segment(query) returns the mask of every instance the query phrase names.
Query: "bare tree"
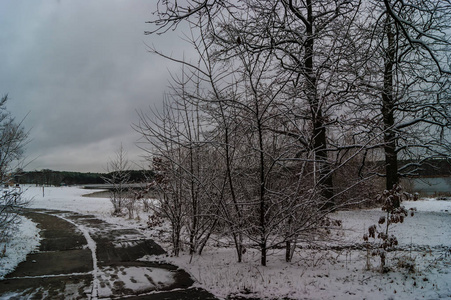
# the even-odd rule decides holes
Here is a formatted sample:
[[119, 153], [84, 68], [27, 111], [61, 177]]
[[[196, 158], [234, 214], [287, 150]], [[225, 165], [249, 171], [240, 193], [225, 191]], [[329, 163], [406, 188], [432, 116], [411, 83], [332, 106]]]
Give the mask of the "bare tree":
[[182, 248], [182, 237], [181, 237], [184, 224], [185, 213], [184, 209], [184, 205], [181, 198], [181, 185], [177, 182], [172, 169], [170, 169], [173, 165], [164, 157], [154, 156], [152, 165], [156, 173], [155, 176], [156, 188], [158, 203], [150, 206], [156, 216], [164, 217], [170, 221], [171, 231], [172, 253], [173, 255], [178, 256]]
[[8, 188], [13, 182], [14, 172], [17, 168], [19, 162], [23, 155], [28, 136], [28, 134], [24, 129], [21, 122], [18, 123], [6, 108], [6, 104], [8, 99], [7, 94], [0, 99], [0, 184], [5, 187], [1, 192], [0, 197], [0, 240], [4, 240], [11, 236], [11, 232], [15, 227], [18, 221], [18, 216], [22, 209], [27, 206], [27, 201], [22, 198], [22, 192], [20, 188]]
[[107, 165], [106, 170], [108, 175], [103, 178], [105, 182], [110, 185], [110, 199], [114, 209], [113, 215], [122, 215], [122, 210], [125, 205], [129, 213], [129, 217], [133, 218], [133, 203], [130, 203], [130, 196], [128, 192], [129, 188], [130, 178], [130, 163], [127, 157], [126, 152], [121, 144], [119, 148], [115, 153], [115, 157], [110, 160]]
[[[449, 67], [445, 67], [450, 61], [449, 49], [451, 45], [449, 32], [450, 28], [451, 4], [447, 1], [428, 1], [387, 1], [370, 3], [367, 22], [368, 30], [366, 50], [366, 67], [358, 81], [361, 88], [366, 89], [365, 107], [372, 112], [373, 122], [367, 122], [367, 130], [383, 133], [384, 138], [379, 143], [385, 157], [386, 190], [390, 190], [399, 183], [400, 176], [414, 175], [421, 166], [422, 162], [430, 158], [449, 158], [450, 148], [449, 134], [451, 129], [450, 108], [450, 76]], [[399, 160], [410, 161], [402, 166]]]
[[[285, 71], [278, 68], [277, 57], [260, 51], [249, 53], [238, 50], [231, 50], [231, 60], [218, 59], [224, 53], [217, 50], [201, 29], [200, 38], [191, 40], [198, 51], [200, 65], [180, 61], [184, 67], [181, 78], [188, 78], [180, 81], [173, 86], [178, 99], [170, 105], [165, 105], [163, 111], [153, 115], [140, 114], [141, 123], [136, 127], [152, 148], [149, 152], [158, 162], [158, 170], [164, 170], [160, 208], [166, 207], [163, 211], [172, 222], [174, 237], [184, 224], [183, 218], [192, 217], [192, 212], [183, 198], [190, 194], [189, 189], [183, 194], [184, 182], [194, 182], [211, 203], [220, 209], [210, 209], [207, 213], [213, 217], [211, 221], [225, 224], [235, 244], [239, 262], [244, 251], [243, 237], [257, 245], [261, 252], [261, 263], [266, 266], [268, 250], [281, 244], [287, 244], [287, 260], [291, 260], [298, 240], [311, 240], [311, 236], [330, 226], [326, 221], [330, 211], [324, 203], [323, 181], [315, 181], [314, 154], [313, 140], [307, 139], [305, 145], [299, 141], [301, 136], [309, 136], [309, 129], [303, 130], [301, 125], [294, 135], [287, 134], [286, 124], [298, 124], [291, 111], [299, 109], [296, 105], [288, 105], [286, 90], [290, 82]], [[192, 111], [191, 105], [195, 106], [197, 125], [200, 119], [207, 120], [200, 140], [192, 140], [186, 131], [193, 126], [187, 126], [186, 112]], [[196, 168], [190, 168], [191, 157], [196, 157]], [[205, 170], [202, 175], [193, 171], [198, 168]], [[152, 48], [155, 53], [167, 57]], [[191, 154], [192, 149], [197, 152], [195, 156]]]
[[[327, 214], [336, 206], [335, 199], [366, 179], [362, 175], [336, 192], [332, 181], [334, 173], [350, 162], [367, 156], [358, 154], [371, 147], [375, 137], [351, 141], [351, 145], [345, 140], [346, 126], [359, 123], [353, 100], [359, 96], [353, 87], [358, 76], [348, 77], [349, 71], [346, 65], [359, 46], [355, 44], [347, 45], [357, 31], [354, 21], [360, 10], [360, 2], [338, 1], [244, 1], [237, 3], [230, 1], [188, 1], [182, 6], [170, 1], [164, 1], [158, 13], [156, 32], [161, 33], [185, 20], [200, 33], [190, 39], [199, 55], [200, 66], [172, 58], [154, 49], [150, 51], [181, 63], [190, 70], [184, 74], [198, 91], [200, 86], [205, 92], [183, 93], [185, 99], [196, 104], [204, 113], [203, 117], [209, 120], [208, 140], [201, 141], [218, 150], [220, 159], [211, 167], [219, 176], [207, 194], [220, 206], [221, 217], [230, 229], [240, 261], [243, 248], [243, 236], [257, 245], [261, 251], [261, 264], [266, 265], [268, 249], [286, 243], [288, 261], [292, 257], [297, 241], [302, 239], [311, 240], [311, 235], [320, 233], [328, 227]], [[356, 115], [354, 120], [343, 122], [338, 118], [351, 111]], [[182, 135], [166, 129], [160, 136], [176, 137]], [[142, 131], [144, 136], [152, 130]]]
[[135, 129], [142, 134], [144, 141], [141, 148], [149, 154], [149, 159], [158, 170], [157, 179], [157, 190], [160, 194], [158, 206], [153, 209], [170, 220], [172, 229], [173, 252], [177, 256], [181, 247], [182, 235], [186, 230], [188, 237], [187, 243], [189, 247], [190, 254], [201, 252], [204, 246], [217, 222], [215, 216], [214, 202], [210, 201], [210, 187], [214, 182], [212, 181], [214, 169], [208, 163], [209, 154], [205, 144], [204, 125], [201, 119], [201, 112], [196, 104], [189, 101], [182, 80], [181, 86], [172, 88], [173, 94], [168, 96], [162, 111], [154, 111], [151, 115], [141, 112], [139, 114], [140, 122], [135, 125]]
[[[244, 1], [237, 3], [233, 1], [187, 1], [186, 5], [181, 6], [169, 1], [160, 6], [158, 17], [153, 23], [157, 25], [155, 32], [160, 33], [173, 26], [178, 26], [184, 19], [195, 26], [204, 26], [219, 48], [220, 58], [226, 60], [241, 52], [248, 53], [260, 53], [274, 56], [274, 64], [278, 65], [279, 71], [287, 82], [288, 107], [287, 112], [292, 114], [291, 121], [284, 124], [285, 128], [279, 129], [279, 134], [285, 134], [297, 139], [301, 149], [311, 148], [305, 151], [313, 153], [317, 184], [322, 187], [322, 195], [325, 201], [324, 209], [333, 206], [335, 197], [332, 172], [333, 166], [332, 153], [342, 149], [338, 143], [331, 143], [336, 137], [330, 136], [345, 103], [349, 104], [356, 95], [352, 88], [352, 80], [346, 76], [343, 62], [353, 55], [354, 48], [350, 47], [348, 42], [355, 34], [354, 22], [360, 13], [361, 5], [360, 1], [281, 1]], [[307, 132], [298, 130], [300, 126], [311, 129]]]

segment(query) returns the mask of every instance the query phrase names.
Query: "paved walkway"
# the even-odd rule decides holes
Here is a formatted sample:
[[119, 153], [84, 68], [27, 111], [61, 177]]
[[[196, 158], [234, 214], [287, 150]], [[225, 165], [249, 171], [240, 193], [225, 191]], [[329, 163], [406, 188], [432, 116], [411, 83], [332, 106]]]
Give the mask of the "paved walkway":
[[216, 299], [213, 295], [202, 289], [192, 287], [194, 282], [187, 272], [172, 265], [155, 261], [139, 261], [143, 256], [165, 254], [164, 250], [152, 240], [147, 239], [135, 229], [124, 229], [96, 218], [92, 215], [83, 215], [66, 211], [38, 210], [29, 210], [24, 215], [36, 222], [41, 230], [41, 243], [38, 252], [29, 254], [26, 261], [22, 263], [0, 283], [0, 299], [157, 299]]

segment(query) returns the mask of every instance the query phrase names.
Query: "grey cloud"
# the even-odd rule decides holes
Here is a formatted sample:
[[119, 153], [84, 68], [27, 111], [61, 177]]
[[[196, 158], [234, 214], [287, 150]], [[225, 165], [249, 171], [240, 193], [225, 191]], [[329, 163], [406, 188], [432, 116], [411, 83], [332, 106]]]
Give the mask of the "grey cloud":
[[167, 53], [184, 53], [176, 32], [165, 36], [144, 36], [143, 32], [150, 27], [144, 22], [151, 18], [155, 3], [147, 1], [26, 1], [17, 0], [0, 3], [0, 85], [0, 94], [8, 93], [11, 99], [7, 107], [20, 119], [29, 113], [24, 123], [25, 127], [31, 129], [31, 140], [27, 153], [29, 159], [37, 158], [29, 164], [28, 169], [51, 168], [61, 170], [75, 170], [102, 171], [108, 159], [122, 142], [133, 160], [139, 160], [139, 150], [133, 145], [139, 137], [131, 128], [130, 124], [137, 121], [136, 110], [160, 104], [169, 79], [167, 68], [178, 69], [173, 64], [148, 53], [144, 43], [153, 44]]

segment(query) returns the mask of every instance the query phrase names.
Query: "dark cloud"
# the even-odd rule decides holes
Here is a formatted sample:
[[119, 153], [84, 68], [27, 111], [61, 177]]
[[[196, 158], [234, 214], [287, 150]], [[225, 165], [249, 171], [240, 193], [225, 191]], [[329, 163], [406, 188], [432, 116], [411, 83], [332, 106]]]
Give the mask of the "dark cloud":
[[156, 1], [114, 1], [110, 0], [96, 1], [16, 1], [3, 1], [0, 5], [0, 94], [8, 93], [11, 99], [7, 106], [19, 120], [29, 113], [24, 124], [31, 132], [31, 142], [28, 146], [27, 155], [32, 161], [26, 169], [47, 168], [61, 170], [103, 171], [108, 160], [122, 143], [129, 153], [130, 159], [136, 161], [141, 153], [134, 144], [139, 137], [129, 126], [137, 120], [136, 110], [161, 104], [162, 95], [168, 84], [168, 67], [176, 71], [176, 66], [147, 52], [145, 43], [152, 44], [169, 53], [181, 53], [180, 40], [175, 32], [164, 36], [145, 36], [143, 31], [151, 29], [145, 22], [151, 19]]

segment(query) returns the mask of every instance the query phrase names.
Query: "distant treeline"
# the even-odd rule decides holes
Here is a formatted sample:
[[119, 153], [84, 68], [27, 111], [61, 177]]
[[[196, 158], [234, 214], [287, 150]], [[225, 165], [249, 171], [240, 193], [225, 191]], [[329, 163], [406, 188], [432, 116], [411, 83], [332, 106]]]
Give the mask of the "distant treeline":
[[[38, 171], [19, 171], [15, 174], [14, 179], [15, 183], [25, 184], [50, 185], [56, 186], [65, 185], [101, 184], [105, 183], [104, 177], [111, 177], [112, 173], [89, 173], [61, 171], [56, 171], [45, 169]], [[411, 176], [428, 177], [434, 177], [438, 176], [443, 177], [451, 176], [451, 162], [444, 159], [431, 159], [426, 161], [425, 161], [419, 166], [412, 161], [404, 160], [400, 162], [400, 166], [404, 166], [411, 165], [401, 173], [410, 173]], [[130, 183], [138, 183], [147, 181], [153, 179], [155, 173], [151, 170], [142, 171], [132, 170], [130, 173]], [[376, 164], [383, 164], [383, 162], [379, 162]]]
[[[15, 174], [14, 179], [15, 183], [24, 184], [49, 185], [50, 186], [72, 185], [95, 184], [101, 184], [105, 183], [104, 177], [111, 177], [112, 173], [90, 173], [59, 171], [45, 169], [38, 171], [19, 171]], [[137, 183], [146, 181], [153, 178], [154, 172], [152, 171], [146, 171], [130, 170], [130, 183]]]

